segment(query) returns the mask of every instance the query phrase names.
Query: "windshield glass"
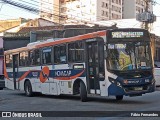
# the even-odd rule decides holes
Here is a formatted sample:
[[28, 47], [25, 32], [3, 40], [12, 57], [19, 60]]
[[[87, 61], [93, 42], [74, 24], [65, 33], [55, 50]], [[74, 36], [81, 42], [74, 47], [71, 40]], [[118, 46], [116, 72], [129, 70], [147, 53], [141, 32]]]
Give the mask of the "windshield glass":
[[107, 55], [109, 67], [108, 69], [113, 70], [119, 70], [123, 71], [127, 70], [144, 69], [148, 69], [152, 67], [152, 64], [151, 59], [149, 42], [128, 42], [126, 43], [122, 43], [116, 44], [114, 43], [108, 44], [108, 50]]

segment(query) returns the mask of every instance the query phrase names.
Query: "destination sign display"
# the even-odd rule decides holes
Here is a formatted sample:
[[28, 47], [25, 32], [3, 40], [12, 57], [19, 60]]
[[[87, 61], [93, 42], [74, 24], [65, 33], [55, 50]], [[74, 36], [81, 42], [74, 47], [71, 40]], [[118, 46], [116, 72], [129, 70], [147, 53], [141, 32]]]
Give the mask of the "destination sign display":
[[144, 32], [130, 32], [124, 31], [126, 32], [122, 31], [116, 31], [111, 33], [112, 38], [139, 38], [144, 36]]

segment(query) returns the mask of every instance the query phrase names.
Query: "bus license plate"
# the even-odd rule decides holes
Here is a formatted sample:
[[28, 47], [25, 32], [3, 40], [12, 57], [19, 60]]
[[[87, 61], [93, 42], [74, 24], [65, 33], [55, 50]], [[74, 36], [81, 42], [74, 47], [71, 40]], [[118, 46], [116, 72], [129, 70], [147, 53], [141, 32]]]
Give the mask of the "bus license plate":
[[141, 87], [135, 87], [134, 89], [137, 91], [143, 90], [143, 88]]

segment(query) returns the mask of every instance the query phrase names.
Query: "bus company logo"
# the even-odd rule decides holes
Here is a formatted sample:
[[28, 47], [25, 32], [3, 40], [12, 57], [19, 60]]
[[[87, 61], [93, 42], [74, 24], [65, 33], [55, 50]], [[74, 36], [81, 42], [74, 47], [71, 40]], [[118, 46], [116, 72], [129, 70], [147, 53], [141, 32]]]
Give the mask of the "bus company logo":
[[71, 74], [71, 70], [65, 70], [63, 71], [55, 71], [55, 76], [59, 77], [63, 76], [62, 77], [70, 76]]
[[140, 80], [131, 80], [127, 82], [131, 84], [136, 84], [140, 83]]
[[43, 67], [42, 71], [40, 73], [40, 80], [43, 84], [48, 78], [49, 81], [49, 74], [50, 72], [49, 67], [45, 66], [46, 67]]
[[123, 83], [126, 84], [136, 84], [140, 83], [140, 80], [123, 80]]

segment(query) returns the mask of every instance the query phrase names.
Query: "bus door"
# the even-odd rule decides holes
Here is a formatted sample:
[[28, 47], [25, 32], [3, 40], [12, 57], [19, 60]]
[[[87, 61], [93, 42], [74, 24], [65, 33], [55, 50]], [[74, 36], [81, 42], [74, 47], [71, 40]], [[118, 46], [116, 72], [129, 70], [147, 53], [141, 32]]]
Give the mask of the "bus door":
[[18, 89], [19, 87], [19, 82], [16, 81], [18, 80], [16, 80], [18, 76], [18, 56], [19, 58], [18, 54], [14, 54], [16, 55], [13, 55], [13, 79], [14, 85], [14, 89]]
[[100, 94], [100, 85], [99, 81], [100, 81], [99, 75], [102, 70], [100, 70], [100, 62], [104, 60], [100, 60], [104, 58], [100, 57], [100, 54], [104, 54], [102, 53], [104, 52], [100, 53], [101, 52], [100, 49], [103, 49], [103, 45], [102, 47], [100, 43], [103, 41], [93, 41], [91, 42], [87, 42], [87, 48], [86, 46], [87, 52], [87, 62], [88, 74], [87, 79], [90, 81], [87, 81], [88, 85], [88, 89], [89, 93], [98, 94]]

